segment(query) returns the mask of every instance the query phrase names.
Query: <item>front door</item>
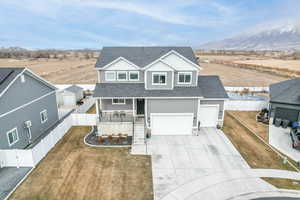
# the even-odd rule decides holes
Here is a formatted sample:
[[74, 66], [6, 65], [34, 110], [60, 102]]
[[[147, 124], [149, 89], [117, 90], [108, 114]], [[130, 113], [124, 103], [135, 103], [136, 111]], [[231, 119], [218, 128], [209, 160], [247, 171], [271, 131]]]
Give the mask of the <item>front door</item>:
[[145, 100], [143, 99], [137, 99], [137, 115], [144, 115]]

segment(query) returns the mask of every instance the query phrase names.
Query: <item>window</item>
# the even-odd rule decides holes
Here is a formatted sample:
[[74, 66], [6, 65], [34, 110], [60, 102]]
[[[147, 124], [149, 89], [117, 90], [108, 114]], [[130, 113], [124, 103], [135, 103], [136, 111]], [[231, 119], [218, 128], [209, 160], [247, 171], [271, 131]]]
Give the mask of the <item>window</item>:
[[129, 80], [132, 81], [138, 81], [139, 79], [139, 72], [137, 71], [133, 71], [129, 72]]
[[126, 81], [127, 79], [127, 72], [117, 72], [117, 80], [120, 81]]
[[105, 73], [105, 80], [108, 81], [115, 81], [116, 79], [115, 74], [116, 73], [112, 71], [108, 71], [106, 72]]
[[40, 114], [41, 119], [41, 123], [45, 123], [46, 122], [48, 118], [47, 117], [47, 110], [43, 110]]
[[152, 76], [152, 84], [155, 85], [166, 85], [166, 73], [153, 73]]
[[112, 99], [112, 104], [125, 104], [125, 99]]
[[19, 140], [17, 128], [15, 128], [13, 129], [8, 132], [7, 131], [7, 135], [9, 146], [10, 146], [14, 144]]
[[21, 82], [24, 83], [25, 81], [25, 77], [23, 73], [20, 78], [21, 78]]
[[178, 83], [183, 84], [191, 84], [192, 78], [192, 72], [179, 72], [178, 75]]

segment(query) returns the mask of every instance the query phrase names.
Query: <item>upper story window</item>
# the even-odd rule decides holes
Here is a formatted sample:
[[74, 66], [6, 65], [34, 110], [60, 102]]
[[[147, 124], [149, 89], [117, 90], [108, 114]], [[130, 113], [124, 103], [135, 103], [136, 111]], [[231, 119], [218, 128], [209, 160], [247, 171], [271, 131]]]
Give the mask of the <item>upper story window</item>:
[[47, 110], [42, 110], [44, 111], [40, 112], [41, 123], [45, 123], [47, 120], [48, 119], [47, 114]]
[[106, 71], [105, 74], [105, 80], [108, 81], [115, 81], [116, 79], [115, 72], [113, 71]]
[[10, 146], [14, 144], [19, 140], [17, 128], [15, 128], [7, 132], [7, 136], [9, 145]]
[[152, 84], [155, 85], [166, 85], [166, 83], [167, 73], [159, 72], [156, 72], [152, 73]]
[[127, 79], [127, 72], [118, 71], [117, 74], [117, 80], [120, 81], [126, 81]]
[[138, 81], [139, 79], [139, 72], [137, 71], [130, 71], [129, 74], [129, 80], [132, 81]]
[[178, 83], [181, 84], [191, 84], [192, 80], [192, 72], [179, 72], [178, 75]]

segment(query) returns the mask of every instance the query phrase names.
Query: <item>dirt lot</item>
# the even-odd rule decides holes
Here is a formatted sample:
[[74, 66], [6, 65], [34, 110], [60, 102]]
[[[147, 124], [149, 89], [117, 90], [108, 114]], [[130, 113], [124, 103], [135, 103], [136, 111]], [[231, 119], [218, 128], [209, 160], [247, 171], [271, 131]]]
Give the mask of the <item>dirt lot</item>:
[[153, 199], [152, 188], [151, 160], [149, 156], [133, 156], [128, 153], [129, 148], [95, 148], [86, 146], [83, 142], [83, 137], [89, 132], [90, 128], [86, 127], [77, 127], [71, 129], [67, 135], [61, 141], [36, 168], [16, 191], [10, 199], [15, 200], [69, 200], [114, 200], [118, 199], [127, 200], [149, 200]]
[[[263, 168], [278, 169], [296, 171], [289, 164], [284, 164], [282, 159], [277, 154], [261, 141], [256, 137], [250, 133], [247, 129], [242, 126], [233, 118], [229, 115], [227, 110], [225, 115], [223, 131], [240, 153], [247, 162], [252, 168]], [[254, 112], [248, 112], [242, 113], [230, 111], [234, 116], [244, 121], [245, 120], [251, 129], [255, 129], [255, 133], [259, 134], [262, 136], [264, 135], [263, 130], [265, 129], [259, 125], [255, 125], [252, 119]], [[280, 188], [291, 189], [300, 189], [299, 187], [294, 185], [292, 180], [272, 178], [264, 178], [264, 180], [273, 185]], [[247, 121], [247, 116], [250, 117]]]
[[94, 64], [95, 66], [96, 59], [82, 59], [75, 58], [71, 59], [65, 59], [61, 60], [57, 59], [40, 59], [30, 60], [26, 59], [22, 60], [8, 59], [0, 59], [0, 67], [6, 67], [10, 66], [14, 67], [18, 66], [22, 67], [26, 67], [30, 69], [34, 72], [53, 83], [58, 84], [71, 84], [76, 83], [87, 84], [91, 84], [96, 83], [96, 73], [94, 69]]

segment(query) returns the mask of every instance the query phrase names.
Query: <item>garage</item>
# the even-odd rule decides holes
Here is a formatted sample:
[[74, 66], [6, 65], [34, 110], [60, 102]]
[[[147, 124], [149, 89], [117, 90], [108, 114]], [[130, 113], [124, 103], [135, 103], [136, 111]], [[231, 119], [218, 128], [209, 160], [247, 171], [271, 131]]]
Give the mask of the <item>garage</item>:
[[198, 118], [201, 127], [216, 127], [216, 126], [218, 122], [219, 105], [201, 105], [199, 109], [199, 113]]
[[74, 95], [65, 95], [67, 94], [63, 95], [63, 101], [65, 106], [72, 106], [76, 105], [76, 99]]
[[193, 121], [193, 113], [152, 113], [151, 116], [151, 134], [154, 135], [192, 135]]

